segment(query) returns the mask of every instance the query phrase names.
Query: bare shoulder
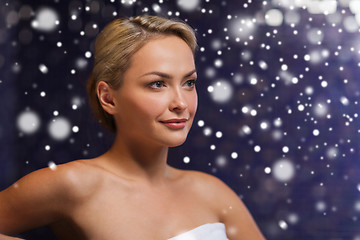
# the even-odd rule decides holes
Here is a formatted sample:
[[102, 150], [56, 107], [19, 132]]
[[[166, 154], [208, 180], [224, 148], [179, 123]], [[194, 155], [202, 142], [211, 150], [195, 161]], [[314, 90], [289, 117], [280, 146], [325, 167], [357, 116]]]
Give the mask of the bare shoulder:
[[226, 227], [226, 232], [228, 237], [233, 240], [242, 239], [261, 240], [265, 239], [258, 228], [253, 218], [247, 208], [236, 193], [220, 179], [212, 175], [195, 171], [185, 171], [188, 178], [197, 193], [202, 195], [215, 204], [216, 209], [218, 210], [220, 222], [224, 223]]
[[80, 161], [76, 161], [59, 165], [55, 165], [50, 168], [44, 168], [33, 172], [23, 177], [11, 186], [0, 193], [0, 232], [13, 234], [37, 227], [50, 224], [55, 221], [63, 217], [69, 212], [74, 205], [76, 201], [81, 199], [88, 195], [94, 188], [96, 182], [90, 176], [94, 177], [96, 174], [90, 175], [91, 169]]
[[97, 182], [96, 179], [96, 172], [92, 168], [85, 164], [85, 160], [79, 160], [40, 169], [25, 176], [20, 179], [11, 186], [3, 191], [0, 196], [6, 195], [9, 197], [16, 197], [26, 195], [27, 199], [43, 196], [48, 200], [61, 201], [65, 199], [74, 199], [78, 194], [79, 197], [92, 189]]

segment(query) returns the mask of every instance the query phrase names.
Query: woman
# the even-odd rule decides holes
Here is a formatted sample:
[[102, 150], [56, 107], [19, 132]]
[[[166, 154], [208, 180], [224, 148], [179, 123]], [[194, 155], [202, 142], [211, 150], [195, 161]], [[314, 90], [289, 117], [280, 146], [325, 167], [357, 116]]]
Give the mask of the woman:
[[0, 193], [0, 232], [10, 235], [41, 226], [49, 224], [60, 239], [169, 239], [175, 240], [186, 239], [251, 240], [264, 239], [246, 208], [233, 191], [217, 178], [200, 172], [179, 170], [167, 165], [168, 148], [181, 145], [185, 141], [192, 124], [197, 107], [197, 95], [195, 87], [196, 71], [194, 60], [196, 41], [193, 30], [185, 23], [152, 16], [140, 16], [135, 18], [115, 20], [106, 26], [96, 39], [93, 71], [88, 83], [88, 92], [91, 106], [102, 124], [117, 135], [109, 151], [95, 159], [79, 160], [60, 165], [53, 169], [41, 169], [24, 177], [12, 186]]

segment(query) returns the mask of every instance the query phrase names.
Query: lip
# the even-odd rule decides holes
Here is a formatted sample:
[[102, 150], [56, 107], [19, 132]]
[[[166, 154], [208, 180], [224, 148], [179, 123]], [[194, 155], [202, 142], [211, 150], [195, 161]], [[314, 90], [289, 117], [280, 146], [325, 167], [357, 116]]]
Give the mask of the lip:
[[184, 119], [171, 119], [163, 121], [159, 121], [168, 127], [172, 129], [181, 129], [185, 128], [187, 119], [183, 118]]

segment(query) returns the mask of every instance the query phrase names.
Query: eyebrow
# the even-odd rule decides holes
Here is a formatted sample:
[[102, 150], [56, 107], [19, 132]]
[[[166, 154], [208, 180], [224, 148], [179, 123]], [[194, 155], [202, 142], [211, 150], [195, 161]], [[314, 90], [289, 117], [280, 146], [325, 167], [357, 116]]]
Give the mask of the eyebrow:
[[[151, 72], [143, 74], [141, 77], [149, 75], [156, 75], [163, 78], [171, 79], [173, 77], [170, 75], [165, 73], [154, 71], [155, 72]], [[185, 78], [189, 77], [195, 73], [196, 73], [196, 69], [193, 70], [188, 73], [184, 75], [184, 79]]]

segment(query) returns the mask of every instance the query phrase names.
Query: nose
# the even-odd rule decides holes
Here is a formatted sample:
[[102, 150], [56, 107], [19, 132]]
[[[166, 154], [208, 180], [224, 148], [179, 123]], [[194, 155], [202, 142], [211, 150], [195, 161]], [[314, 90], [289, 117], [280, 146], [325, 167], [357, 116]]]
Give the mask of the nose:
[[175, 89], [172, 94], [173, 94], [169, 108], [170, 108], [170, 111], [175, 111], [180, 112], [185, 110], [188, 106], [188, 105], [184, 96], [180, 89]]

